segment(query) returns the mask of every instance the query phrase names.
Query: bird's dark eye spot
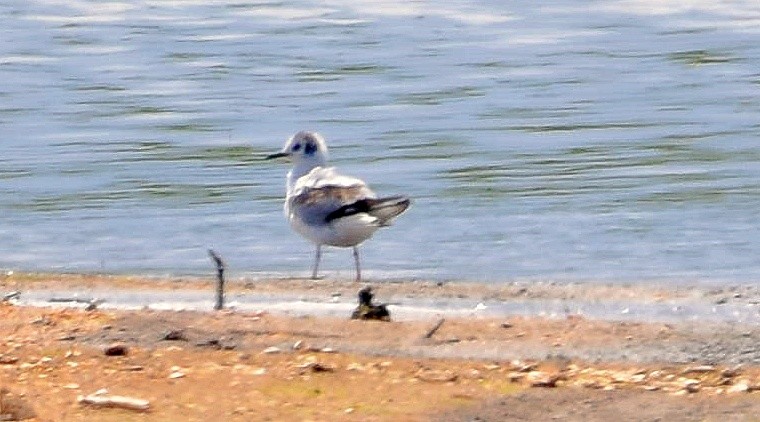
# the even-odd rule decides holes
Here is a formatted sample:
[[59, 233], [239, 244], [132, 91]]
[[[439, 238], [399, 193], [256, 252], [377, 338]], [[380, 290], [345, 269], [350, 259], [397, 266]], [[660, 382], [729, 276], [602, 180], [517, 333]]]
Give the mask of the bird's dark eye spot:
[[306, 155], [310, 155], [315, 153], [317, 150], [317, 145], [314, 143], [308, 142], [305, 146], [304, 152]]
[[294, 151], [299, 151], [301, 147], [301, 145], [302, 144], [298, 143], [294, 145], [292, 149]]

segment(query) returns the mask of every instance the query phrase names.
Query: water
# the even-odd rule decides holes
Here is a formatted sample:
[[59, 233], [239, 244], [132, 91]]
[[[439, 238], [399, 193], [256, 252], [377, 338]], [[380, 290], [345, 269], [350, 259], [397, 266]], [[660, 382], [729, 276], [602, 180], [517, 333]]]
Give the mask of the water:
[[[329, 140], [333, 162], [347, 172], [363, 177], [381, 194], [408, 193], [415, 204], [392, 228], [380, 232], [362, 248], [366, 275], [371, 278], [426, 278], [500, 281], [527, 278], [618, 281], [648, 279], [759, 282], [760, 272], [760, 6], [756, 1], [553, 1], [541, 6], [500, 2], [316, 1], [75, 1], [9, 0], [0, 4], [0, 231], [0, 268], [31, 270], [196, 274], [213, 270], [205, 250], [211, 246], [226, 258], [231, 272], [266, 276], [307, 275], [313, 248], [290, 231], [281, 213], [286, 165], [260, 160], [264, 154], [278, 150], [288, 136], [300, 129], [318, 130]], [[322, 266], [331, 276], [352, 277], [351, 255], [347, 250], [330, 249]]]

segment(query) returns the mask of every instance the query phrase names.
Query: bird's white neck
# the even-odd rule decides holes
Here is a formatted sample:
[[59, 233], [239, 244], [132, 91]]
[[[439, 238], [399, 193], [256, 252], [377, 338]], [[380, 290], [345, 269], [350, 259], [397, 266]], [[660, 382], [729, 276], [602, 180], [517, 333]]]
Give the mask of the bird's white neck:
[[294, 164], [293, 168], [288, 172], [286, 186], [288, 196], [292, 193], [298, 179], [307, 174], [317, 167], [321, 167], [325, 165], [325, 160], [320, 157], [315, 157], [313, 158], [300, 160]]

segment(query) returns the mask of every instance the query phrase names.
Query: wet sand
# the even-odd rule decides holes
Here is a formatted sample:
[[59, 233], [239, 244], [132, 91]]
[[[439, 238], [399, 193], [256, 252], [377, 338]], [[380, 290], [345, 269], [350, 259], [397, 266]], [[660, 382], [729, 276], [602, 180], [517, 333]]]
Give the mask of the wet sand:
[[[48, 299], [64, 293], [86, 300], [96, 292], [153, 292], [153, 299], [207, 293], [208, 299], [192, 306], [211, 310], [214, 284], [207, 279], [122, 277], [91, 275], [12, 274], [0, 281], [0, 293], [18, 291], [21, 295], [1, 305], [0, 334], [4, 340], [0, 352], [0, 386], [5, 392], [1, 404], [30, 408], [40, 420], [480, 420], [606, 420], [623, 414], [627, 420], [756, 420], [760, 406], [760, 329], [750, 316], [758, 310], [758, 290], [752, 286], [666, 286], [655, 283], [637, 285], [565, 284], [538, 282], [490, 286], [481, 284], [418, 282], [374, 284], [378, 301], [391, 302], [392, 322], [350, 321], [347, 314], [360, 285], [341, 281], [273, 280], [232, 280], [227, 295], [240, 305], [255, 304], [259, 309], [243, 306], [219, 312], [194, 309], [133, 309], [106, 301], [86, 312], [86, 302], [50, 303], [46, 306], [22, 306], [25, 295]], [[110, 393], [150, 400], [148, 413], [119, 409], [100, 409], [76, 404], [76, 397], [105, 389]], [[575, 312], [567, 304], [597, 303], [602, 311], [597, 318]], [[517, 314], [495, 312], [498, 302], [534, 303]], [[677, 309], [665, 315], [642, 312], [639, 319], [635, 310], [663, 304]], [[105, 356], [103, 349], [118, 343], [128, 350], [126, 356]], [[424, 337], [442, 317], [446, 321], [428, 338]], [[734, 306], [739, 312], [716, 313], [713, 309]], [[446, 304], [461, 306], [462, 311], [447, 313]], [[679, 318], [683, 309], [690, 309], [689, 317]]]

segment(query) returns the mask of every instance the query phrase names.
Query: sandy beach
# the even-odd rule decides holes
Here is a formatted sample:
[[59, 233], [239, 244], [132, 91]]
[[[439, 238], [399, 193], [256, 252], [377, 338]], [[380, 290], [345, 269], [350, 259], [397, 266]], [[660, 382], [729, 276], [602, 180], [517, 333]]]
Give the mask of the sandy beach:
[[[496, 285], [415, 281], [373, 283], [377, 301], [390, 303], [392, 322], [349, 320], [359, 285], [347, 281], [269, 280], [231, 280], [226, 292], [232, 308], [213, 313], [213, 280], [201, 278], [150, 278], [134, 276], [35, 274], [13, 274], [2, 277], [0, 294], [16, 293], [0, 304], [0, 389], [0, 416], [6, 420], [71, 421], [88, 420], [269, 420], [446, 421], [549, 420], [609, 420], [623, 416], [627, 420], [757, 420], [760, 410], [760, 331], [757, 327], [758, 289], [750, 285], [712, 286], [692, 285], [519, 282]], [[147, 409], [104, 407], [78, 402], [93, 393], [95, 398], [127, 397], [146, 404]], [[156, 304], [197, 295], [209, 298], [201, 305], [161, 308]], [[153, 293], [142, 308], [113, 302], [129, 296], [124, 292]], [[507, 313], [499, 304], [510, 304], [519, 312]], [[88, 309], [88, 300], [101, 299]], [[35, 297], [33, 306], [23, 298]]]

